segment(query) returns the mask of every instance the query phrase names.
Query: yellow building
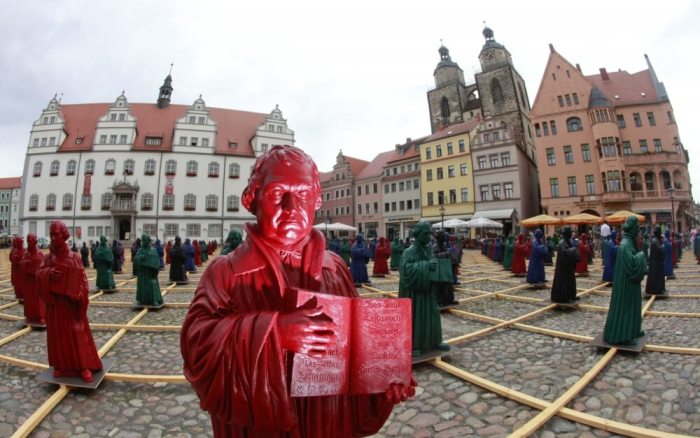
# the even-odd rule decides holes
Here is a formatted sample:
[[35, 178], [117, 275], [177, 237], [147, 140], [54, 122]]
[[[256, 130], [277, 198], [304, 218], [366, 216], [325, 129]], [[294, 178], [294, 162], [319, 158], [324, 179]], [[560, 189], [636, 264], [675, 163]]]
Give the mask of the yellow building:
[[[474, 130], [478, 123], [478, 119], [473, 119], [466, 122], [453, 125], [437, 132], [426, 138], [420, 145], [421, 165], [421, 180], [422, 218], [435, 222], [440, 220], [443, 214], [445, 220], [450, 218], [469, 219], [475, 211], [473, 173], [470, 146]], [[444, 207], [444, 213], [441, 208]]]

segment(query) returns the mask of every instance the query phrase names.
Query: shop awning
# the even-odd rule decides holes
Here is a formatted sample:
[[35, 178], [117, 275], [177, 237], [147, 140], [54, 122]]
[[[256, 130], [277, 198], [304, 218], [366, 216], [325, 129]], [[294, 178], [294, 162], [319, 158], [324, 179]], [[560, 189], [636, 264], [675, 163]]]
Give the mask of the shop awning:
[[511, 218], [514, 212], [513, 208], [506, 209], [486, 210], [478, 211], [474, 213], [473, 218], [477, 218], [481, 217], [489, 219], [507, 219]]

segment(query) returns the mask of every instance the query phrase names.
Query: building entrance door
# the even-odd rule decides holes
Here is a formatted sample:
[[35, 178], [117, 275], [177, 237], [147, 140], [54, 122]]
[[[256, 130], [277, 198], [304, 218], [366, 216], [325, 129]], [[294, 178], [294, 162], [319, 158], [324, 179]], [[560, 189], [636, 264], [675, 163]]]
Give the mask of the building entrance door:
[[[131, 223], [130, 219], [126, 218], [127, 219], [121, 219], [119, 222], [119, 240], [128, 240], [127, 237], [127, 233], [131, 233]], [[129, 238], [133, 237], [129, 235]]]

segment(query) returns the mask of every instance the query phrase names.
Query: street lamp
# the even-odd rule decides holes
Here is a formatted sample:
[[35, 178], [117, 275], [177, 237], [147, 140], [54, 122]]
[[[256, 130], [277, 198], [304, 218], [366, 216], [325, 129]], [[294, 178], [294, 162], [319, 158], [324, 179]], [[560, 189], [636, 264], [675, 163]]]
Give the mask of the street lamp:
[[672, 187], [668, 189], [668, 193], [670, 197], [671, 201], [671, 214], [672, 218], [671, 227], [671, 234], [675, 233], [675, 218], [674, 203], [674, 199], [675, 189]]
[[441, 228], [444, 229], [444, 220], [445, 208], [443, 204], [440, 204], [439, 210], [441, 217]]

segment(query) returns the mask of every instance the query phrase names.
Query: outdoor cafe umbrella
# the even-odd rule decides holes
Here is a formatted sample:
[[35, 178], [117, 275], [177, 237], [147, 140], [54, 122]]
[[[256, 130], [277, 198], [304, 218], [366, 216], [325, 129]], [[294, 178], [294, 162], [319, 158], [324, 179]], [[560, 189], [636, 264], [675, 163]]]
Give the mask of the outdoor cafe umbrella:
[[625, 210], [622, 210], [606, 217], [605, 219], [608, 223], [613, 224], [621, 224], [625, 222], [628, 217], [632, 216], [636, 216], [640, 222], [644, 222], [646, 218], [642, 215], [637, 214], [633, 212]]
[[522, 220], [521, 219], [520, 224], [529, 228], [536, 227], [542, 225], [558, 225], [562, 223], [561, 219], [547, 215], [543, 214]]
[[467, 222], [457, 218], [446, 219], [443, 224], [443, 222], [439, 222], [432, 224], [432, 228], [462, 228], [467, 227]]
[[472, 228], [503, 228], [503, 224], [499, 222], [483, 217], [477, 217], [465, 222], [466, 226]]
[[586, 213], [580, 213], [575, 215], [574, 215], [563, 218], [562, 222], [566, 224], [574, 224], [578, 225], [585, 224], [591, 225], [595, 224], [599, 224], [603, 222], [603, 220], [601, 217]]
[[356, 231], [357, 229], [356, 227], [341, 223], [317, 223], [313, 227], [320, 230], [337, 231]]

